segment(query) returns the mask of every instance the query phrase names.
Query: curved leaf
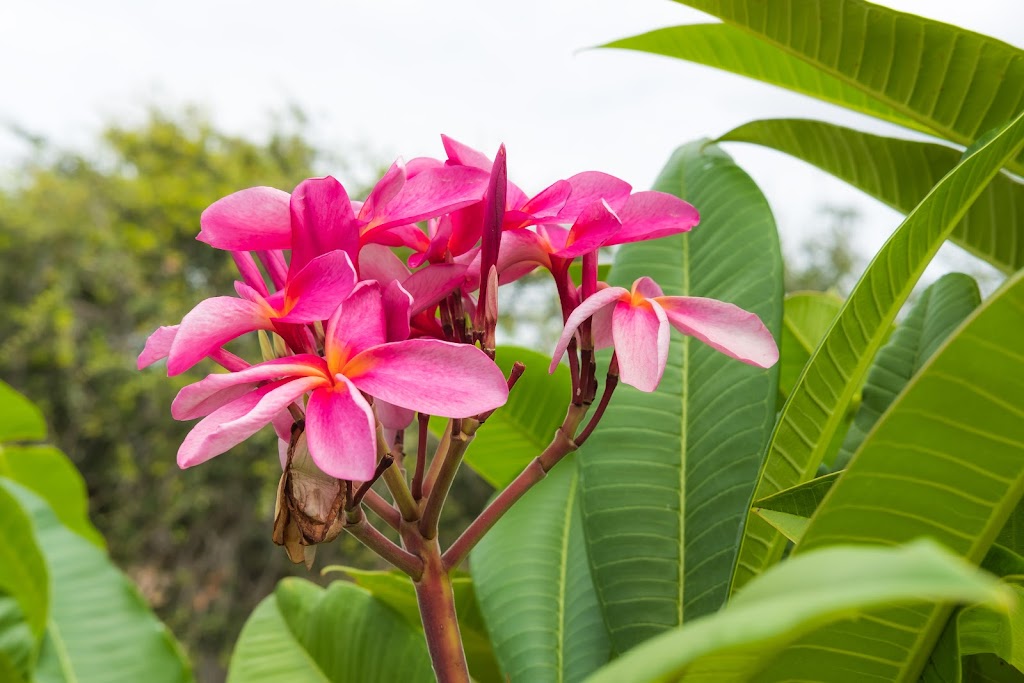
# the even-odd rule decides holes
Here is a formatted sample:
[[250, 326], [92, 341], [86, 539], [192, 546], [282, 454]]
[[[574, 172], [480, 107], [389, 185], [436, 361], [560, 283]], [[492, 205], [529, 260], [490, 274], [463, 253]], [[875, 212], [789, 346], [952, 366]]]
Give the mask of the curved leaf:
[[799, 292], [785, 296], [783, 324], [780, 342], [779, 376], [778, 381], [780, 395], [783, 400], [787, 398], [796, 384], [805, 365], [831, 325], [832, 321], [841, 308], [844, 301], [836, 294], [821, 292]]
[[[762, 370], [735, 361], [673, 330], [666, 371], [657, 391], [648, 394], [620, 384], [605, 416], [580, 454], [581, 491], [588, 550], [596, 586], [614, 649], [620, 652], [687, 619], [717, 610], [725, 599], [739, 528], [746, 512], [761, 453], [775, 414], [777, 369]], [[701, 211], [701, 224], [690, 233], [621, 247], [612, 270], [612, 283], [627, 286], [643, 274], [653, 277], [668, 295], [704, 296], [727, 301], [758, 314], [777, 339], [782, 317], [782, 265], [777, 233], [769, 205], [752, 180], [720, 148], [697, 141], [675, 151], [654, 187], [685, 198]]]
[[846, 466], [872, 427], [915, 373], [920, 369], [947, 337], [980, 303], [980, 294], [976, 283], [970, 276], [951, 272], [929, 286], [911, 308], [909, 314], [878, 353], [868, 374], [862, 392], [862, 402], [832, 468], [840, 469]]
[[29, 626], [37, 644], [45, 631], [50, 599], [49, 579], [46, 564], [39, 546], [31, 519], [17, 498], [4, 489], [0, 487], [0, 592], [15, 599], [23, 617]]
[[[755, 121], [739, 127], [721, 137], [720, 141], [748, 142], [776, 149], [813, 165], [841, 179], [898, 211], [910, 212], [936, 183], [960, 161], [963, 152], [943, 145], [877, 136], [823, 122], [791, 119]], [[994, 179], [956, 227], [950, 237], [953, 242], [1005, 272], [1012, 273], [1024, 266], [1024, 240], [1019, 236], [1024, 222], [1024, 185], [1001, 172]]]
[[107, 547], [104, 538], [88, 518], [88, 495], [84, 480], [69, 458], [57, 448], [47, 445], [17, 446], [7, 445], [0, 448], [0, 476], [6, 477], [32, 490], [49, 504], [62, 524], [101, 548]]
[[549, 682], [579, 681], [606, 662], [610, 653], [609, 644], [587, 563], [578, 498], [578, 478], [575, 462], [570, 458], [555, 468], [500, 520], [471, 553], [471, 566], [482, 612], [503, 672], [511, 681]]
[[0, 490], [15, 497], [29, 513], [50, 573], [52, 590], [49, 618], [34, 677], [36, 683], [68, 683], [100, 680], [106, 683], [183, 683], [193, 681], [190, 669], [169, 631], [151, 612], [131, 582], [118, 571], [102, 550], [62, 525], [47, 504], [33, 492], [10, 481], [0, 479]]
[[0, 381], [0, 426], [0, 443], [23, 441], [39, 441], [46, 438], [46, 424], [41, 412], [38, 407], [3, 381]]
[[[1003, 164], [1024, 145], [1024, 113], [994, 137], [968, 156], [932, 190], [882, 247], [857, 284], [821, 345], [815, 351], [794, 391], [780, 413], [759, 477], [754, 499], [759, 499], [812, 478], [838, 429], [844, 421], [846, 409], [904, 301], [945, 238]], [[765, 522], [751, 514], [745, 527], [733, 579], [734, 590], [779, 559], [786, 541]]]
[[[524, 348], [501, 346], [498, 350], [496, 362], [507, 377], [515, 361], [523, 362], [526, 369], [509, 396], [508, 402], [494, 413], [479, 430], [465, 457], [465, 462], [494, 487], [500, 489], [512, 481], [550, 442], [563, 419], [571, 394], [571, 381], [568, 367], [562, 364], [550, 375], [546, 372], [551, 357]], [[445, 421], [431, 420], [431, 428], [439, 433], [444, 431]]]
[[739, 28], [726, 24], [692, 24], [665, 28], [611, 42], [600, 47], [627, 49], [667, 56], [716, 68], [784, 88], [900, 125], [928, 132], [928, 128], [876, 99], [863, 91], [761, 40], [754, 38]]
[[17, 599], [0, 589], [0, 681], [11, 683], [22, 683], [29, 680], [33, 669], [38, 639], [34, 636]]
[[227, 683], [350, 683], [389, 683], [393, 681], [424, 682], [435, 680], [423, 636], [400, 615], [364, 589], [345, 581], [334, 582], [326, 590], [302, 579], [290, 578], [281, 581], [274, 593], [261, 602], [244, 626], [231, 659]]
[[[748, 40], [759, 40], [861, 91], [883, 104], [954, 142], [968, 147], [990, 130], [1015, 118], [1024, 108], [1024, 52], [1001, 41], [957, 27], [858, 0], [780, 0], [768, 4], [760, 0], [676, 0], [717, 17], [749, 35]], [[1008, 158], [1005, 163], [1017, 173], [1024, 172], [1024, 161]]]
[[[472, 580], [466, 574], [455, 573], [451, 579], [460, 631], [471, 677], [478, 683], [499, 683], [503, 682], [477, 601]], [[353, 581], [397, 612], [411, 625], [422, 632], [422, 625], [414, 585], [408, 576], [396, 570], [365, 570], [342, 566], [328, 566], [320, 573], [325, 574], [332, 571], [341, 571], [351, 577]]]
[[[721, 683], [747, 683], [778, 650], [801, 635], [853, 614], [881, 605], [933, 601], [989, 602], [1005, 608], [1012, 598], [998, 582], [931, 542], [921, 541], [899, 548], [853, 547], [823, 548], [780, 564], [755, 579], [722, 610], [646, 642], [600, 670], [587, 683], [674, 681]], [[796, 676], [804, 680], [833, 680], [832, 671]]]
[[[981, 561], [1024, 491], [1024, 356], [1020, 352], [1019, 330], [1024, 329], [1024, 270], [981, 306], [951, 337], [913, 379], [877, 423], [817, 511], [793, 552], [796, 557], [807, 551], [839, 543], [898, 544], [927, 534], [974, 564]], [[916, 680], [949, 615], [949, 608], [933, 606], [875, 613], [819, 631], [781, 653], [763, 680], [780, 680], [791, 676], [796, 661], [803, 670], [829, 672], [836, 683], [882, 678], [895, 681]], [[886, 643], [884, 648], [864, 643]]]

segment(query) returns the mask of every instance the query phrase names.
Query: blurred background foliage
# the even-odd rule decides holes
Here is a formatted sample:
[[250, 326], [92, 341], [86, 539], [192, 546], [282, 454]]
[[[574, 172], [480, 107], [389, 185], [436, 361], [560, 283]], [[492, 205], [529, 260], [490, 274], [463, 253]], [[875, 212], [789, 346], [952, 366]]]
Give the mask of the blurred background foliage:
[[[87, 481], [94, 521], [107, 538], [112, 558], [134, 579], [147, 599], [188, 649], [200, 681], [221, 681], [229, 650], [250, 610], [287, 574], [309, 575], [305, 568], [292, 566], [270, 539], [275, 490], [280, 473], [273, 434], [269, 429], [202, 467], [179, 472], [175, 464], [175, 451], [191, 425], [171, 420], [168, 407], [178, 389], [213, 369], [206, 365], [170, 380], [157, 368], [139, 373], [134, 362], [148, 334], [161, 324], [174, 324], [202, 298], [229, 293], [236, 272], [229, 256], [195, 240], [200, 214], [212, 201], [245, 187], [263, 184], [289, 190], [304, 178], [329, 172], [345, 176], [359, 155], [330, 154], [312, 144], [299, 111], [280, 118], [272, 134], [260, 141], [218, 132], [201, 112], [186, 110], [170, 114], [153, 111], [142, 124], [108, 126], [95, 150], [87, 153], [53, 149], [46, 141], [21, 132], [31, 150], [21, 162], [6, 169], [0, 188], [0, 377], [42, 406], [57, 445], [72, 457]], [[858, 218], [848, 210], [827, 208], [812, 240], [799, 244], [787, 282], [790, 289], [847, 290], [860, 264], [847, 239]], [[547, 351], [561, 328], [545, 279], [536, 276], [504, 290], [502, 328], [505, 338]], [[474, 476], [462, 476], [447, 512], [447, 536], [465, 525], [491, 493], [487, 485]], [[376, 559], [346, 535], [344, 541], [319, 550], [317, 566], [335, 563], [372, 567]], [[259, 357], [254, 338], [239, 342], [235, 351], [251, 359]], [[361, 197], [373, 177], [354, 182], [347, 178], [352, 196]]]

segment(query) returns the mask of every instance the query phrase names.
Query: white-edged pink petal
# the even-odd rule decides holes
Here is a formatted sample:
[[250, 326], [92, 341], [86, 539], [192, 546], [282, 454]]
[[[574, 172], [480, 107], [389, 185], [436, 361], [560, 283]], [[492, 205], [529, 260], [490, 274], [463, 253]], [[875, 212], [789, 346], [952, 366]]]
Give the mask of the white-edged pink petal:
[[340, 372], [341, 367], [362, 350], [386, 342], [386, 320], [380, 284], [375, 281], [362, 281], [357, 286], [330, 318], [325, 333], [325, 358], [333, 374]]
[[670, 338], [670, 329], [666, 314], [656, 302], [644, 301], [635, 306], [629, 301], [621, 301], [616, 305], [612, 314], [612, 335], [619, 368], [619, 376], [621, 381], [645, 392], [651, 392], [655, 390], [665, 370]]
[[428, 339], [413, 339], [372, 347], [353, 357], [341, 372], [359, 388], [374, 397], [411, 410], [447, 417], [468, 417], [499, 407], [507, 401], [508, 391], [504, 375], [489, 357], [476, 347]]
[[294, 323], [305, 323], [326, 320], [331, 316], [340, 304], [351, 292], [356, 283], [356, 273], [348, 254], [339, 249], [314, 258], [292, 278], [289, 279], [284, 296], [285, 315], [277, 320], [281, 322]]
[[236, 192], [215, 202], [202, 212], [200, 219], [201, 229], [197, 239], [219, 249], [234, 251], [254, 251], [290, 248], [291, 232], [289, 213], [289, 193], [269, 187], [255, 187]]
[[169, 350], [168, 361], [168, 376], [183, 373], [224, 344], [246, 333], [259, 329], [274, 329], [269, 317], [269, 310], [264, 306], [254, 302], [232, 297], [214, 297], [202, 301], [183, 318]]
[[664, 309], [670, 323], [683, 333], [692, 336], [724, 354], [748, 364], [766, 368], [775, 364], [779, 356], [778, 347], [770, 332], [756, 315], [732, 304], [708, 298], [663, 296], [655, 299]]
[[309, 455], [323, 472], [339, 479], [355, 481], [367, 481], [372, 479], [376, 465], [376, 429], [371, 408], [359, 391], [346, 377], [337, 376], [338, 384], [331, 388], [320, 388], [313, 391], [306, 409], [305, 426]]
[[171, 415], [178, 420], [188, 420], [207, 415], [253, 389], [261, 382], [302, 376], [321, 377], [326, 382], [330, 381], [326, 363], [318, 356], [304, 354], [270, 360], [237, 372], [214, 374], [181, 389], [171, 404]]
[[585, 300], [571, 313], [566, 322], [561, 336], [555, 348], [549, 368], [549, 373], [553, 373], [565, 352], [577, 328], [586, 320], [605, 307], [613, 305], [624, 298], [628, 299], [630, 293], [622, 287], [608, 287], [597, 292]]
[[250, 392], [221, 407], [200, 421], [185, 438], [177, 454], [177, 463], [182, 469], [200, 464], [224, 452], [243, 441], [273, 420], [284, 409], [294, 401], [323, 382], [321, 378], [301, 378], [293, 380], [272, 383]]

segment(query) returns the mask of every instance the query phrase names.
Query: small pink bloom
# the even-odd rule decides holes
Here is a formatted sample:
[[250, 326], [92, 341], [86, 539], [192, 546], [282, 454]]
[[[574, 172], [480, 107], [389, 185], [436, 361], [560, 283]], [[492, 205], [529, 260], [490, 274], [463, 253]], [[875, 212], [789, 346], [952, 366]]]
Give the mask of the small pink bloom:
[[701, 297], [665, 296], [659, 286], [647, 276], [635, 281], [631, 291], [620, 287], [606, 287], [582, 302], [569, 316], [558, 344], [549, 370], [553, 372], [578, 327], [588, 318], [593, 318], [592, 329], [596, 349], [614, 345], [618, 361], [621, 381], [649, 393], [656, 388], [665, 370], [669, 341], [669, 325], [727, 355], [748, 364], [766, 368], [778, 361], [778, 348], [770, 333], [757, 316], [729, 303]]

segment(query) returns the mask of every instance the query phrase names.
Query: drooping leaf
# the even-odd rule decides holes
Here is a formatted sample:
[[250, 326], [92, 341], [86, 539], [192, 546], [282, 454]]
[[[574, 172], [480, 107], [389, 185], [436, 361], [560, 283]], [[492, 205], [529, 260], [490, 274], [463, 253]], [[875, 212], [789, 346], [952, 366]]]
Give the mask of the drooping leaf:
[[835, 294], [822, 292], [798, 292], [787, 296], [785, 300], [782, 333], [780, 341], [779, 380], [779, 393], [782, 400], [787, 398], [796, 384], [803, 369], [818, 344], [824, 336], [843, 303], [842, 299]]
[[28, 488], [46, 500], [62, 524], [101, 548], [106, 548], [105, 539], [92, 524], [88, 516], [88, 495], [84, 481], [81, 475], [65, 454], [55, 447], [44, 445], [22, 446], [7, 445], [0, 447], [0, 476], [8, 478]]
[[[937, 144], [878, 136], [818, 121], [785, 119], [756, 121], [739, 127], [723, 135], [719, 140], [755, 143], [781, 151], [813, 165], [841, 179], [900, 212], [909, 213], [938, 181], [956, 165], [962, 156], [960, 150]], [[993, 180], [950, 235], [951, 241], [1008, 274], [1024, 267], [1024, 240], [1020, 236], [1024, 219], [1024, 185], [1001, 172]]]
[[39, 441], [46, 438], [46, 426], [45, 421], [39, 408], [7, 384], [0, 380], [0, 428], [0, 443], [24, 441]]
[[34, 644], [39, 642], [44, 632], [51, 598], [47, 568], [34, 527], [27, 511], [15, 496], [0, 487], [0, 593], [16, 600], [22, 617], [27, 623], [34, 638]]
[[28, 489], [8, 480], [0, 479], [0, 491], [17, 499], [28, 513], [49, 571], [52, 589], [48, 622], [34, 677], [35, 683], [74, 683], [97, 680], [107, 683], [189, 683], [193, 680], [190, 668], [172, 635], [152, 613], [131, 582], [112, 564], [103, 551], [79, 535], [63, 526], [44, 500]]
[[[658, 389], [650, 395], [620, 384], [604, 418], [580, 454], [581, 491], [588, 548], [595, 581], [614, 649], [620, 652], [687, 619], [716, 611], [725, 600], [728, 578], [735, 555], [737, 532], [748, 509], [753, 482], [775, 412], [777, 372], [744, 365], [673, 329], [666, 371]], [[782, 265], [777, 233], [769, 205], [753, 181], [719, 148], [695, 141], [674, 152], [654, 188], [683, 197], [700, 211], [702, 221], [691, 233], [621, 247], [612, 269], [612, 284], [629, 287], [636, 278], [649, 274], [668, 294], [710, 297], [730, 302], [757, 314], [778, 339], [782, 313]]]
[[[738, 683], [750, 681], [782, 647], [804, 634], [846, 617], [878, 606], [933, 601], [988, 602], [1005, 609], [1011, 599], [1003, 585], [932, 542], [922, 541], [895, 548], [833, 546], [797, 557], [772, 568], [752, 581], [721, 610], [650, 640], [601, 669], [587, 683], [675, 681], [719, 683]], [[832, 669], [810, 674], [794, 669], [792, 675], [803, 680], [834, 680]]]
[[571, 457], [558, 465], [498, 522], [471, 553], [470, 562], [481, 608], [502, 672], [511, 680], [535, 681], [539, 683], [579, 681], [609, 660], [610, 647], [588, 566], [581, 519], [576, 465]]
[[0, 681], [12, 683], [22, 683], [31, 679], [38, 639], [34, 636], [17, 599], [9, 594], [6, 590], [0, 589]]
[[[515, 362], [520, 361], [526, 366], [526, 370], [510, 394], [508, 402], [494, 413], [479, 430], [465, 457], [465, 462], [493, 486], [500, 489], [512, 481], [532, 459], [539, 455], [550, 442], [564, 418], [567, 405], [571, 397], [571, 380], [568, 368], [561, 364], [553, 375], [546, 372], [551, 357], [527, 349], [503, 346], [498, 349], [496, 363], [507, 376]], [[431, 427], [439, 434], [443, 432], [445, 421], [431, 420]]]
[[799, 542], [810, 523], [809, 518], [791, 513], [768, 509], [754, 506], [751, 510], [784, 536], [787, 540], [793, 543]]
[[[676, 0], [717, 17], [748, 35], [750, 41], [761, 41], [862, 92], [887, 107], [954, 142], [968, 147], [989, 131], [1015, 118], [1024, 107], [1024, 52], [1001, 41], [954, 26], [858, 0], [783, 0], [771, 3], [754, 0]], [[1024, 168], [1024, 162], [1009, 157], [1005, 164], [1019, 174]], [[740, 41], [730, 42], [735, 50]]]
[[[760, 473], [754, 499], [759, 499], [808, 480], [815, 474], [837, 430], [845, 421], [846, 409], [904, 301], [945, 238], [1003, 164], [1024, 145], [1024, 114], [969, 156], [947, 175], [909, 216], [883, 246], [860, 279], [823, 342], [818, 347], [779, 416]], [[744, 531], [733, 579], [734, 590], [779, 559], [785, 539], [756, 516], [750, 516]]]
[[[502, 683], [502, 679], [497, 663], [476, 598], [472, 580], [468, 575], [457, 573], [451, 579], [461, 635], [470, 673], [476, 683]], [[351, 577], [353, 581], [400, 614], [408, 623], [422, 632], [422, 625], [414, 586], [409, 576], [397, 571], [363, 570], [350, 567], [331, 566], [323, 568], [322, 573], [341, 571]]]
[[833, 466], [835, 470], [845, 467], [878, 418], [888, 407], [911, 378], [925, 363], [944, 340], [980, 303], [980, 294], [976, 283], [969, 275], [950, 273], [941, 278], [926, 289], [912, 307], [908, 315], [878, 353], [868, 374], [862, 392], [862, 401]]
[[400, 615], [366, 590], [349, 582], [338, 581], [323, 589], [305, 580], [289, 578], [280, 582], [274, 593], [261, 602], [244, 626], [231, 659], [227, 683], [288, 683], [299, 682], [348, 683], [352, 681], [371, 683], [389, 683], [393, 681], [426, 682], [435, 680], [423, 636]]
[[754, 507], [783, 512], [807, 518], [811, 517], [827, 493], [842, 473], [830, 473], [756, 501], [752, 503]]
[[[1024, 270], [991, 297], [950, 336], [883, 415], [815, 513], [793, 556], [839, 543], [898, 544], [923, 536], [931, 537], [974, 564], [982, 560], [1024, 490], [1024, 356], [1020, 352], [1019, 331], [1024, 328]], [[792, 676], [794, 665], [805, 671], [828, 671], [836, 683], [884, 678], [888, 680], [913, 680], [918, 676], [949, 615], [949, 607], [921, 606], [898, 610], [882, 610], [817, 631], [779, 654], [762, 680], [781, 680]]]

